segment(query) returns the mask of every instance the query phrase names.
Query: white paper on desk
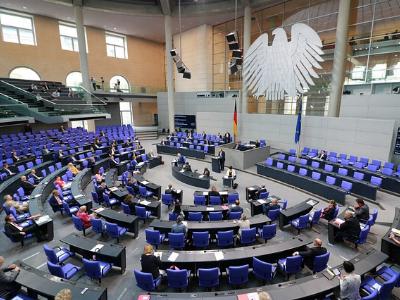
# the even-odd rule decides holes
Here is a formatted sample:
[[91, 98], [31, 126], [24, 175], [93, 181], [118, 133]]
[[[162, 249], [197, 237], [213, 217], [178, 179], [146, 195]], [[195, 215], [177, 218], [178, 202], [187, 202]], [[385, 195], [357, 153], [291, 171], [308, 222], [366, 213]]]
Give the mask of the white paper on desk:
[[48, 215], [44, 215], [42, 216], [38, 219], [35, 221], [38, 225], [39, 225], [46, 222], [50, 221], [51, 219]]
[[215, 257], [217, 261], [223, 260], [224, 258], [224, 253], [223, 255], [222, 251], [217, 251], [219, 252], [214, 252]]
[[208, 194], [208, 192], [203, 192], [203, 196], [207, 196]]
[[74, 196], [75, 200], [77, 198], [80, 198], [84, 196], [81, 194]]
[[200, 175], [199, 178], [204, 178], [204, 175]]
[[182, 173], [184, 173], [186, 171], [183, 169], [179, 171]]
[[33, 197], [36, 198], [37, 198], [41, 196], [43, 194], [38, 194]]
[[142, 200], [141, 202], [140, 200], [140, 204], [147, 205], [151, 203], [152, 202], [150, 202], [146, 200]]
[[400, 236], [400, 230], [395, 228], [391, 228], [391, 232], [396, 235], [399, 236]]
[[178, 189], [180, 190], [176, 190], [176, 193], [180, 194], [182, 191], [183, 190]]
[[144, 185], [145, 185], [149, 184], [149, 182], [145, 180], [145, 181], [140, 182]]
[[93, 252], [97, 252], [105, 246], [102, 244], [97, 244], [97, 245], [93, 247], [90, 251]]
[[371, 287], [378, 291], [381, 289], [381, 285], [378, 283], [376, 283]]
[[154, 254], [155, 256], [160, 258], [161, 260], [162, 256], [162, 252], [154, 252]]
[[97, 209], [96, 208], [95, 212], [100, 212], [104, 210], [106, 208], [102, 207], [101, 207]]
[[312, 206], [314, 206], [316, 203], [316, 201], [311, 199], [312, 200], [308, 200], [306, 203]]
[[247, 299], [250, 300], [259, 300], [259, 296], [257, 292], [253, 292], [255, 293], [248, 293], [247, 295]]
[[218, 193], [222, 196], [228, 195], [228, 192], [226, 191], [222, 191]]
[[65, 183], [63, 187], [63, 190], [68, 189], [71, 187], [72, 183], [70, 181], [69, 183]]
[[214, 211], [215, 210], [214, 207], [208, 207], [207, 206], [206, 211]]
[[182, 221], [182, 224], [186, 226], [187, 228], [187, 223], [188, 225], [187, 221]]
[[113, 192], [118, 190], [118, 188], [116, 187], [112, 187], [108, 189]]
[[265, 204], [266, 202], [266, 201], [262, 199], [258, 199], [257, 202], [261, 204]]
[[172, 252], [168, 258], [168, 261], [174, 262], [178, 258], [179, 254], [180, 253]]

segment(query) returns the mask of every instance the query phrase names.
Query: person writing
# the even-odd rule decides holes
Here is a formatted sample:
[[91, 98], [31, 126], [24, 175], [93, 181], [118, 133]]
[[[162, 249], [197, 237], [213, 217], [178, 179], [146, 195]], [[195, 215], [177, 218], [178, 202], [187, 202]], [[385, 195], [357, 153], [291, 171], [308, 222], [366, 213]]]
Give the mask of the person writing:
[[327, 155], [325, 151], [323, 150], [321, 150], [320, 155], [319, 153], [318, 158], [322, 160], [326, 160], [327, 159]]
[[179, 215], [176, 220], [176, 223], [172, 225], [171, 232], [174, 233], [182, 233], [186, 236], [187, 231], [187, 227], [183, 224], [183, 217], [180, 215]]
[[322, 240], [318, 238], [317, 238], [315, 239], [314, 240], [313, 247], [307, 247], [307, 249], [303, 251], [297, 251], [293, 253], [293, 257], [299, 255], [303, 257], [304, 264], [310, 269], [312, 270], [313, 269], [314, 257], [322, 255], [328, 252], [326, 248], [322, 246]]
[[11, 171], [11, 170], [8, 163], [4, 163], [3, 168], [3, 170], [2, 171], [6, 173], [8, 176], [12, 176], [16, 174], [15, 172]]
[[144, 252], [141, 257], [141, 271], [145, 273], [149, 273], [152, 274], [154, 280], [160, 276], [160, 272], [159, 268], [161, 267], [161, 262], [160, 258], [154, 255], [154, 251], [152, 246], [148, 244], [147, 243], [144, 247]]
[[242, 214], [241, 218], [237, 221], [233, 221], [238, 224], [239, 228], [238, 234], [238, 238], [240, 238], [241, 234], [243, 229], [250, 229], [250, 222], [245, 214]]
[[20, 285], [15, 282], [16, 279], [19, 274], [20, 270], [20, 268], [14, 264], [9, 265], [8, 267], [4, 268], [3, 267], [5, 260], [3, 256], [0, 256], [0, 294], [2, 295], [6, 295], [10, 299], [16, 296], [20, 289]]
[[355, 217], [351, 211], [346, 211], [344, 215], [345, 222], [341, 223], [337, 218], [334, 222], [334, 223], [339, 226], [339, 231], [336, 236], [335, 239], [338, 241], [343, 241], [343, 239], [350, 240], [348, 241], [354, 242], [358, 239], [361, 231], [360, 227], [360, 223], [358, 219]]
[[355, 216], [360, 222], [365, 223], [368, 221], [370, 215], [369, 214], [369, 208], [367, 204], [365, 204], [364, 200], [359, 198], [356, 200], [356, 204], [354, 206]]
[[359, 291], [361, 282], [361, 276], [354, 273], [355, 268], [352, 262], [346, 260], [343, 264], [343, 268], [344, 272], [339, 276], [340, 288], [340, 299], [351, 300], [359, 300], [361, 299]]
[[330, 200], [327, 207], [323, 209], [321, 216], [321, 218], [325, 219], [329, 221], [333, 219], [335, 214], [336, 208], [336, 202], [334, 200]]
[[42, 177], [39, 177], [37, 174], [35, 169], [32, 169], [29, 175], [29, 178], [32, 178], [37, 185], [42, 179]]

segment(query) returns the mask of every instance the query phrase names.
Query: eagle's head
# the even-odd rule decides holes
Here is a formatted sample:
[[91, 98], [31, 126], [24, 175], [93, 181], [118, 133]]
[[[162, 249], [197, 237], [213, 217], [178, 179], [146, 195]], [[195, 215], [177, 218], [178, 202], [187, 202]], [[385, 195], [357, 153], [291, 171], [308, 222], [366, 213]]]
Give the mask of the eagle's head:
[[286, 32], [283, 28], [277, 28], [272, 31], [272, 35], [274, 36], [274, 40], [278, 40], [285, 39], [283, 40], [287, 41], [287, 37]]

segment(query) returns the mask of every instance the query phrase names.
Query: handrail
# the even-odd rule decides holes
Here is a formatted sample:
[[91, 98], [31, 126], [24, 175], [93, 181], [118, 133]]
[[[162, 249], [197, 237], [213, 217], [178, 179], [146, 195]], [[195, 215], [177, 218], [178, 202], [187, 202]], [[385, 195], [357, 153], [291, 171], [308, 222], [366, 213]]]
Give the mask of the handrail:
[[23, 89], [15, 85], [13, 85], [3, 80], [0, 80], [0, 82], [1, 82], [14, 88], [30, 96], [38, 101], [38, 100], [47, 102], [54, 105], [55, 104], [51, 101], [42, 97], [39, 94], [38, 96]]
[[90, 95], [95, 98], [104, 105], [107, 105], [107, 103], [99, 98], [95, 95], [89, 91], [84, 87], [83, 86], [79, 86], [79, 88], [80, 88]]
[[[1, 95], [12, 100], [12, 101], [16, 101], [17, 102], [21, 105], [23, 105], [27, 107], [29, 106], [27, 104], [20, 101], [16, 99], [2, 93], [0, 93], [0, 95]], [[12, 104], [9, 104], [11, 105], [7, 105], [10, 106], [16, 106]], [[7, 106], [2, 104], [1, 104], [0, 106]]]

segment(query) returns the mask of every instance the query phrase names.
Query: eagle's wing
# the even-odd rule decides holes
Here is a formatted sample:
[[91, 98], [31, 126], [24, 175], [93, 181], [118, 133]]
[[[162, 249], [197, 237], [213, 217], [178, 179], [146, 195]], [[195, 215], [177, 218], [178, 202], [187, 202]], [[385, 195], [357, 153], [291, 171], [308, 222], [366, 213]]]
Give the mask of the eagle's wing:
[[292, 26], [291, 31], [291, 41], [289, 44], [290, 53], [293, 65], [293, 70], [296, 80], [296, 88], [299, 93], [302, 93], [309, 89], [309, 85], [315, 85], [311, 77], [318, 78], [318, 75], [313, 68], [321, 69], [322, 68], [318, 62], [322, 62], [324, 60], [320, 57], [323, 53], [322, 49], [322, 43], [317, 33], [312, 28], [305, 24], [297, 23]]
[[245, 54], [243, 64], [243, 77], [247, 83], [247, 87], [255, 97], [258, 97], [265, 94], [267, 87], [268, 82], [265, 80], [266, 72], [267, 60], [268, 38], [268, 34], [264, 33], [257, 38], [255, 42], [251, 45]]

